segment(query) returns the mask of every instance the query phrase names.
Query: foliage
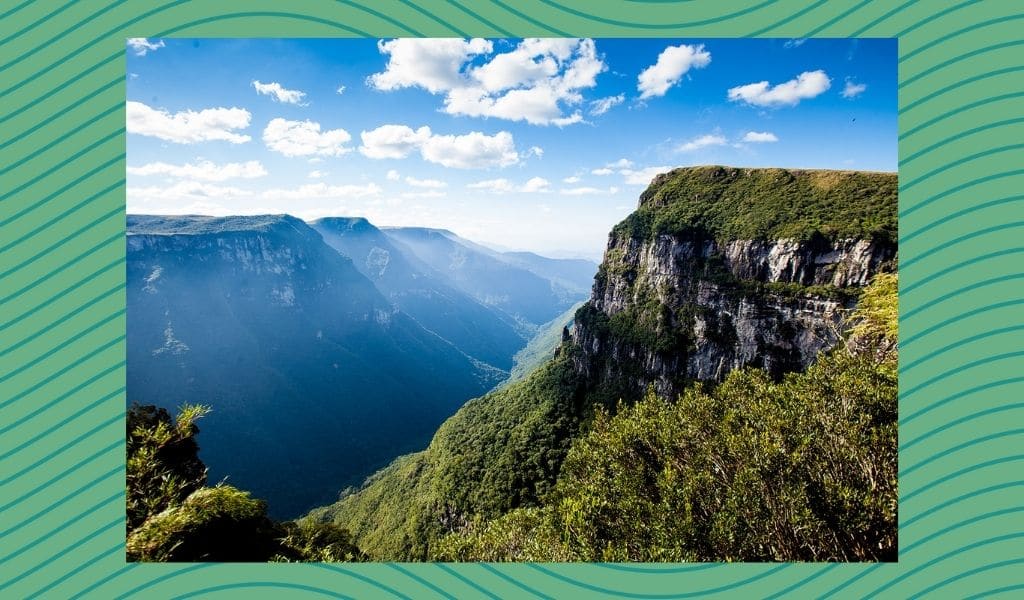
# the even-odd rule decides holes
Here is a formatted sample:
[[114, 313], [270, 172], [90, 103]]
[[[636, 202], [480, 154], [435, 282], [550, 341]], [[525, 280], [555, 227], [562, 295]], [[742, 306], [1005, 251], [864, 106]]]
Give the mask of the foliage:
[[895, 360], [896, 341], [898, 337], [898, 276], [894, 273], [881, 273], [875, 277], [872, 284], [866, 288], [860, 300], [854, 321], [856, 325], [852, 328], [851, 345], [856, 348], [863, 347], [872, 348], [880, 357]]
[[127, 412], [127, 529], [126, 552], [129, 561], [306, 561], [363, 560], [366, 556], [351, 542], [351, 536], [346, 530], [330, 524], [304, 523], [278, 523], [267, 517], [265, 502], [252, 498], [249, 493], [227, 485], [205, 487], [206, 469], [198, 457], [196, 421], [210, 411], [202, 405], [184, 405], [174, 420], [165, 409], [133, 404]]
[[280, 551], [278, 539], [282, 534], [277, 525], [267, 518], [265, 503], [251, 498], [248, 493], [225, 484], [210, 488], [202, 488], [192, 493], [181, 503], [151, 517], [128, 535], [127, 542], [128, 560], [156, 561], [266, 561]]
[[351, 532], [332, 523], [316, 522], [309, 520], [304, 520], [297, 522], [286, 522], [282, 524], [285, 535], [281, 542], [287, 550], [273, 558], [277, 562], [294, 562], [296, 556], [303, 561], [324, 562], [359, 562], [367, 560], [367, 556], [355, 545]]
[[448, 562], [457, 561], [474, 561], [501, 562], [510, 560], [536, 562], [562, 562], [574, 559], [562, 542], [560, 532], [554, 526], [550, 507], [517, 509], [490, 521], [478, 519], [460, 530], [441, 539], [431, 550], [431, 560]]
[[502, 388], [524, 378], [550, 359], [561, 343], [564, 328], [571, 327], [575, 313], [584, 303], [579, 302], [551, 321], [539, 327], [537, 332], [527, 345], [514, 355], [514, 365], [508, 379], [502, 383]]
[[827, 354], [804, 373], [790, 374], [777, 384], [759, 369], [735, 371], [713, 390], [691, 385], [677, 401], [666, 401], [650, 393], [634, 406], [619, 405], [616, 416], [601, 408], [587, 433], [576, 439], [563, 464], [556, 487], [542, 508], [519, 510], [486, 522], [473, 521], [436, 543], [435, 556], [450, 560], [696, 561], [701, 560], [894, 560], [896, 556], [897, 506], [897, 383], [894, 354], [880, 354], [876, 348], [893, 346], [895, 310], [887, 310], [895, 299], [895, 278], [879, 277], [864, 294], [877, 300], [854, 313], [855, 322], [871, 324], [880, 333], [873, 345], [843, 346]]
[[641, 196], [639, 209], [616, 227], [613, 233], [625, 233], [640, 239], [663, 233], [686, 234], [695, 239], [715, 238], [720, 240], [789, 238], [805, 240], [818, 233], [829, 239], [868, 238], [895, 241], [897, 228], [897, 179], [896, 174], [844, 171], [766, 169], [744, 169], [715, 166], [676, 169], [657, 177]]
[[127, 411], [126, 511], [128, 530], [138, 526], [151, 516], [183, 500], [206, 483], [206, 469], [198, 457], [198, 448], [194, 436], [199, 432], [195, 422], [209, 411], [206, 406], [184, 405], [174, 421], [165, 409], [134, 404]]
[[426, 451], [402, 457], [371, 478], [358, 490], [343, 497], [338, 503], [311, 512], [308, 519], [330, 521], [352, 530], [360, 547], [377, 560], [427, 560], [433, 543], [447, 533], [464, 527], [471, 517], [493, 518], [519, 507], [536, 506], [552, 488], [563, 459], [578, 428], [582, 401], [568, 356], [559, 356], [521, 381], [471, 401], [441, 426]]

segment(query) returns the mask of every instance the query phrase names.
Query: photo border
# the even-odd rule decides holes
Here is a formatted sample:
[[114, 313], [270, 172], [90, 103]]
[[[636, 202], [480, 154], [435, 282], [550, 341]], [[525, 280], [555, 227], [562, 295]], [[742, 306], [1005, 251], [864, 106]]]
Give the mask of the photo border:
[[[252, 1], [241, 5], [207, 2], [24, 2], [0, 11], [0, 596], [7, 597], [294, 597], [581, 597], [670, 598], [700, 596], [916, 596], [933, 592], [955, 597], [1024, 589], [1024, 452], [1024, 244], [1024, 160], [1024, 54], [1019, 33], [1024, 10], [1017, 2], [940, 1], [634, 0], [608, 3], [571, 0], [342, 0]], [[901, 300], [899, 563], [589, 564], [136, 564], [124, 558], [125, 260], [125, 37], [547, 37], [568, 35], [599, 37], [896, 37], [898, 41]]]

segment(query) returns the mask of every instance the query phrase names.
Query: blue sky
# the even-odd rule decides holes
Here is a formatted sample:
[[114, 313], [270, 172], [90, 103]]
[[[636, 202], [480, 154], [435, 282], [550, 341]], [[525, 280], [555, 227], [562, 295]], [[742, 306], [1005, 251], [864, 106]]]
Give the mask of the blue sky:
[[509, 248], [599, 256], [610, 228], [631, 212], [652, 174], [679, 166], [713, 164], [896, 171], [897, 160], [896, 41], [892, 40], [599, 39], [569, 40], [243, 40], [134, 38], [127, 47], [128, 212], [170, 214], [249, 214], [286, 212], [307, 219], [325, 216], [365, 216], [376, 224], [444, 227], [473, 240]]

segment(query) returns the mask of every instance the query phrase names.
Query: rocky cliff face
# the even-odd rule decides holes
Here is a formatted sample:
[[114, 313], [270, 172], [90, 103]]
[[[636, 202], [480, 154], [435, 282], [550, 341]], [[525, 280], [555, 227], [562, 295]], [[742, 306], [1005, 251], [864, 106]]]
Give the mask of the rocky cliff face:
[[[799, 237], [771, 237], [773, 227], [766, 227], [765, 236], [731, 240], [722, 232], [730, 227], [714, 214], [696, 213], [682, 227], [656, 224], [670, 222], [669, 210], [679, 210], [680, 197], [690, 204], [737, 203], [736, 181], [750, 186], [749, 178], [761, 175], [760, 170], [730, 170], [720, 176], [734, 179], [714, 194], [692, 194], [694, 174], [705, 184], [706, 169], [681, 169], [657, 180], [643, 197], [637, 214], [646, 226], [619, 226], [612, 232], [590, 301], [580, 312], [570, 336], [578, 349], [574, 356], [575, 369], [595, 386], [604, 386], [613, 395], [633, 395], [650, 385], [665, 396], [677, 393], [687, 379], [720, 380], [731, 370], [747, 366], [762, 367], [775, 376], [807, 367], [821, 351], [837, 343], [844, 317], [855, 302], [860, 289], [880, 270], [892, 268], [896, 254], [895, 235], [877, 231], [856, 235], [827, 235], [835, 229], [823, 224], [801, 232]], [[674, 198], [658, 194], [658, 187], [673, 186]], [[890, 209], [895, 212], [895, 194]]]

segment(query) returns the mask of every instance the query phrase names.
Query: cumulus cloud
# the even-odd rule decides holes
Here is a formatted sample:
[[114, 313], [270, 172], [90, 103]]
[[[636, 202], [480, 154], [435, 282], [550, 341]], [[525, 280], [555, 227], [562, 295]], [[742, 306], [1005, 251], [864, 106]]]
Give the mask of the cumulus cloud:
[[345, 144], [352, 139], [350, 135], [345, 129], [321, 130], [321, 124], [309, 120], [297, 121], [275, 118], [268, 123], [263, 133], [263, 141], [269, 149], [289, 157], [318, 155], [323, 156], [340, 156], [352, 150]]
[[637, 170], [629, 169], [624, 169], [619, 172], [624, 176], [626, 185], [640, 185], [647, 186], [656, 175], [670, 171], [674, 167], [664, 166], [652, 166]]
[[581, 177], [574, 175], [562, 179], [563, 183], [569, 184], [573, 184], [577, 183], [581, 181]]
[[161, 40], [155, 42], [151, 42], [146, 38], [127, 38], [126, 42], [129, 48], [133, 50], [137, 56], [144, 56], [149, 52], [165, 47], [165, 43]]
[[205, 181], [222, 181], [235, 178], [249, 179], [267, 176], [267, 172], [259, 161], [254, 160], [243, 163], [228, 163], [219, 165], [209, 161], [201, 161], [195, 164], [189, 163], [181, 165], [176, 165], [163, 162], [156, 162], [134, 167], [127, 167], [127, 174], [145, 176], [160, 175]]
[[308, 173], [307, 177], [313, 179], [317, 179], [321, 178], [326, 177], [328, 173], [318, 170], [313, 170]]
[[521, 189], [522, 192], [531, 193], [540, 193], [549, 191], [550, 182], [548, 180], [541, 177], [533, 177], [524, 184]]
[[724, 145], [728, 142], [724, 136], [717, 134], [707, 134], [694, 138], [694, 139], [679, 146], [677, 150], [685, 152], [696, 150], [711, 146], [720, 146]]
[[370, 158], [379, 159], [397, 159], [404, 158], [417, 149], [432, 135], [429, 127], [423, 126], [416, 130], [404, 125], [387, 124], [370, 131], [363, 131], [360, 135], [362, 143], [359, 149], [362, 154]]
[[735, 87], [728, 90], [728, 99], [732, 101], [740, 101], [751, 105], [765, 107], [796, 106], [801, 100], [813, 98], [827, 91], [831, 85], [831, 80], [823, 70], [817, 70], [802, 73], [792, 80], [772, 86], [767, 80]]
[[608, 188], [580, 187], [564, 189], [559, 190], [561, 194], [574, 196], [585, 195], [595, 195], [614, 194], [618, 192], [619, 188], [613, 186]]
[[396, 181], [400, 179], [400, 176], [397, 170], [391, 169], [386, 174], [386, 178], [391, 181]]
[[250, 125], [251, 115], [247, 110], [239, 108], [211, 108], [198, 111], [188, 110], [172, 113], [162, 109], [155, 109], [141, 102], [129, 101], [126, 104], [126, 120], [127, 132], [161, 139], [177, 143], [188, 144], [206, 141], [222, 140], [237, 144], [251, 141], [251, 136], [238, 134], [234, 130], [245, 129]]
[[469, 40], [457, 39], [402, 38], [378, 42], [379, 53], [389, 56], [385, 71], [368, 76], [367, 83], [376, 89], [388, 91], [409, 87], [420, 87], [434, 93], [445, 92], [460, 85], [464, 81], [463, 65], [475, 56], [491, 52], [493, 46], [490, 41], [478, 38]]
[[711, 61], [711, 54], [705, 50], [703, 45], [683, 45], [669, 46], [659, 55], [655, 64], [647, 68], [639, 74], [637, 88], [640, 93], [640, 100], [663, 96], [673, 86], [692, 68], [705, 68]]
[[346, 87], [345, 85], [340, 85], [336, 90], [336, 94], [341, 95], [345, 93]]
[[605, 176], [610, 175], [614, 173], [613, 169], [606, 167], [602, 167], [604, 168], [599, 168], [591, 170], [591, 174], [601, 176]]
[[760, 143], [777, 142], [778, 140], [777, 136], [770, 132], [762, 132], [748, 131], [743, 137], [742, 142]]
[[469, 169], [510, 166], [519, 162], [519, 155], [516, 151], [512, 134], [503, 130], [491, 136], [476, 131], [461, 135], [433, 135], [422, 144], [420, 149], [423, 159], [447, 167]]
[[524, 155], [528, 157], [531, 156], [535, 156], [539, 158], [543, 158], [544, 151], [541, 147], [537, 146], [531, 146]]
[[448, 186], [446, 182], [434, 179], [418, 179], [411, 177], [406, 177], [405, 182], [409, 185], [414, 187], [429, 188], [443, 188]]
[[606, 165], [606, 167], [610, 168], [619, 169], [624, 169], [632, 167], [634, 163], [630, 160], [625, 158], [621, 158], [618, 160], [613, 162]]
[[597, 54], [593, 39], [524, 39], [511, 51], [496, 54], [481, 62], [477, 57], [493, 53], [493, 43], [480, 39], [417, 39], [405, 38], [378, 42], [378, 50], [389, 57], [385, 70], [370, 76], [366, 82], [374, 88], [385, 91], [409, 87], [418, 87], [443, 96], [444, 111], [453, 115], [492, 117], [541, 125], [565, 126], [583, 121], [580, 110], [567, 111], [583, 101], [581, 90], [596, 87], [596, 76], [608, 68]]
[[306, 94], [298, 90], [290, 90], [283, 87], [278, 82], [264, 83], [253, 79], [252, 84], [258, 94], [271, 96], [276, 102], [294, 104], [305, 106], [302, 101]]
[[844, 88], [840, 95], [844, 98], [852, 99], [867, 90], [867, 85], [855, 83], [851, 78], [846, 78]]
[[505, 178], [490, 179], [467, 184], [466, 188], [477, 190], [482, 190], [490, 193], [501, 194], [516, 192], [525, 193], [545, 193], [549, 192], [550, 182], [542, 177], [534, 177], [527, 180], [523, 185], [517, 185]]
[[604, 114], [614, 107], [624, 102], [625, 98], [625, 94], [617, 94], [619, 95], [601, 98], [590, 102], [590, 114], [593, 116], [599, 116]]

